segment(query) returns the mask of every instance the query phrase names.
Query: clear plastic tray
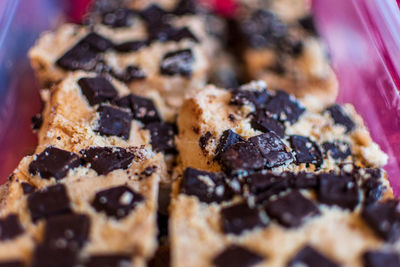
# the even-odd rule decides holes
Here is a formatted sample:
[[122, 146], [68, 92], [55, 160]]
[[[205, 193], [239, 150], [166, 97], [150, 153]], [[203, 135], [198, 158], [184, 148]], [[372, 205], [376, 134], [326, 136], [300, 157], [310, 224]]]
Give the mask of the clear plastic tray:
[[[352, 103], [365, 120], [375, 141], [389, 154], [390, 158], [386, 169], [396, 193], [400, 195], [400, 137], [400, 61], [400, 26], [400, 14], [396, 1], [376, 0], [337, 0], [333, 1], [313, 0], [313, 7], [318, 27], [330, 50], [334, 67], [340, 81], [341, 87], [339, 102]], [[36, 140], [30, 129], [30, 117], [40, 111], [40, 104], [37, 83], [30, 68], [26, 55], [27, 51], [41, 31], [49, 28], [60, 18], [60, 14], [71, 11], [71, 7], [78, 7], [83, 10], [82, 6], [87, 0], [64, 1], [44, 0], [0, 0], [0, 183], [4, 182], [23, 156], [33, 150]], [[72, 13], [73, 20], [77, 19], [81, 11]]]

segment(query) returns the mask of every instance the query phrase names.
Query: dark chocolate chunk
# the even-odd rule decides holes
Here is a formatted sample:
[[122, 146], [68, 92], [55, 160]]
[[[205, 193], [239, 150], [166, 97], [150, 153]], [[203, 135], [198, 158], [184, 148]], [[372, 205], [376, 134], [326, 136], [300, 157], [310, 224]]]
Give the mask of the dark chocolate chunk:
[[[255, 91], [243, 89], [239, 88], [240, 89], [233, 90], [231, 93], [231, 97], [230, 104], [235, 105], [245, 105], [252, 104], [256, 106], [257, 108], [261, 108], [265, 106], [269, 99], [270, 99], [271, 95], [268, 91], [264, 90], [260, 91]], [[247, 86], [249, 85], [244, 85]]]
[[381, 203], [377, 203], [366, 206], [361, 213], [362, 217], [372, 230], [380, 237], [384, 240], [388, 242], [395, 242], [399, 239], [400, 235], [400, 213], [398, 209], [399, 202], [396, 200], [388, 200]]
[[318, 198], [320, 202], [325, 204], [332, 205], [336, 205], [342, 208], [352, 210], [356, 207], [359, 202], [358, 186], [354, 178], [346, 176], [342, 176], [330, 173], [323, 173], [319, 175], [319, 181]]
[[224, 131], [219, 140], [219, 142], [215, 152], [215, 159], [217, 159], [218, 160], [221, 154], [222, 153], [226, 151], [229, 147], [238, 142], [245, 142], [246, 140], [236, 133], [230, 129]]
[[79, 156], [74, 153], [70, 152], [54, 147], [47, 147], [44, 151], [34, 157], [34, 159], [29, 165], [29, 170], [30, 174], [34, 175], [38, 174], [41, 178], [45, 179], [49, 179], [53, 177], [57, 180], [64, 178], [67, 174], [69, 170], [79, 167], [81, 164]]
[[156, 4], [152, 4], [144, 10], [140, 12], [140, 14], [144, 20], [145, 20], [148, 25], [148, 28], [151, 30], [152, 26], [156, 26], [160, 24], [164, 24], [165, 22], [165, 16], [168, 15], [167, 11], [166, 11], [157, 5]]
[[314, 35], [318, 35], [318, 32], [315, 24], [314, 19], [312, 15], [307, 15], [299, 20], [299, 24], [306, 30], [312, 34]]
[[100, 59], [97, 54], [104, 52], [113, 46], [112, 42], [99, 35], [95, 33], [90, 33], [81, 40], [73, 47], [57, 60], [56, 63], [58, 66], [67, 70], [82, 70], [89, 71], [94, 70], [96, 66]]
[[230, 245], [216, 257], [213, 260], [214, 266], [219, 267], [250, 267], [260, 263], [265, 259], [262, 256], [244, 247], [236, 245]]
[[306, 137], [297, 135], [294, 135], [289, 138], [291, 146], [294, 152], [296, 159], [296, 164], [306, 163], [309, 164], [313, 164], [317, 166], [318, 167], [322, 164], [323, 160], [321, 151], [318, 145], [317, 144]]
[[118, 107], [114, 107], [106, 105], [100, 105], [97, 110], [99, 114], [98, 127], [94, 130], [104, 136], [118, 136], [126, 140], [129, 139], [131, 124], [132, 116], [131, 112], [122, 109]]
[[90, 220], [87, 215], [79, 214], [65, 214], [63, 215], [55, 216], [48, 219], [46, 222], [44, 233], [44, 244], [51, 247], [65, 248], [69, 248], [75, 250], [82, 248], [82, 247], [88, 238], [90, 224]]
[[160, 122], [161, 120], [157, 110], [152, 100], [148, 98], [142, 97], [135, 95], [131, 94], [130, 97], [130, 103], [134, 119], [141, 121], [146, 124], [152, 122]]
[[176, 75], [180, 75], [186, 77], [190, 77], [192, 73], [192, 66], [194, 62], [194, 57], [191, 49], [182, 49], [184, 50], [179, 50], [171, 52], [166, 53], [163, 57], [160, 66], [160, 70], [161, 74], [171, 76]]
[[191, 168], [187, 168], [184, 172], [183, 177], [180, 184], [180, 192], [188, 195], [195, 196], [201, 201], [207, 203], [217, 202], [218, 203], [231, 199], [232, 193], [226, 185], [224, 180], [226, 176], [222, 173], [215, 173], [202, 171]]
[[315, 173], [299, 172], [300, 173], [290, 175], [290, 185], [292, 188], [299, 189], [317, 189], [318, 185], [319, 185], [317, 176]]
[[368, 251], [363, 254], [364, 267], [379, 267], [383, 266], [388, 267], [399, 267], [400, 265], [400, 255], [395, 252], [375, 251]]
[[173, 41], [178, 42], [184, 39], [189, 39], [195, 42], [199, 42], [199, 41], [195, 35], [186, 27], [182, 27], [184, 28], [177, 28], [179, 29], [172, 28], [169, 30], [167, 40], [169, 41]]
[[363, 189], [364, 193], [364, 204], [367, 205], [372, 204], [376, 202], [381, 199], [387, 189], [387, 187], [383, 184], [381, 178], [380, 180], [381, 174], [381, 173], [380, 169], [364, 168], [359, 171], [359, 175], [362, 177], [363, 181], [361, 187]]
[[272, 116], [269, 116], [264, 110], [260, 109], [258, 109], [252, 118], [251, 123], [252, 128], [259, 130], [263, 132], [272, 132], [276, 133], [279, 137], [283, 138], [285, 134], [285, 125], [281, 122]]
[[295, 123], [305, 110], [305, 108], [292, 96], [283, 91], [278, 91], [274, 97], [269, 101], [265, 107], [266, 111], [273, 115], [276, 115], [278, 119], [283, 122], [287, 121], [291, 123], [291, 124]]
[[132, 10], [125, 8], [119, 8], [112, 11], [104, 13], [103, 16], [102, 23], [109, 26], [114, 27], [112, 28], [126, 27], [131, 25], [131, 21], [134, 15], [133, 10]]
[[224, 152], [220, 153], [219, 160], [221, 164], [224, 171], [230, 173], [238, 171], [258, 170], [264, 168], [266, 164], [266, 161], [263, 156], [258, 149], [254, 144], [246, 141], [247, 142], [238, 142], [232, 145], [226, 150]]
[[112, 71], [112, 75], [119, 80], [124, 81], [122, 82], [128, 83], [133, 81], [142, 80], [146, 78], [147, 76], [145, 72], [139, 67], [138, 66], [130, 65], [131, 66], [127, 66], [125, 70], [121, 73], [119, 73]]
[[319, 215], [320, 213], [316, 205], [309, 199], [304, 197], [299, 191], [293, 191], [283, 196], [280, 196], [275, 200], [268, 202], [265, 208], [269, 216], [277, 220], [281, 224], [286, 227], [298, 227], [302, 225], [307, 219], [313, 216]]
[[275, 16], [272, 12], [265, 10], [257, 10], [248, 18], [243, 20], [240, 24], [240, 30], [243, 36], [243, 41], [250, 46], [254, 48], [273, 47], [277, 45], [282, 38], [286, 36], [287, 32], [287, 26]]
[[290, 179], [270, 172], [265, 172], [267, 173], [261, 172], [263, 173], [255, 173], [245, 177], [245, 181], [247, 185], [249, 192], [256, 197], [256, 203], [262, 203], [268, 200], [272, 196], [281, 192], [288, 189], [290, 185]]
[[151, 142], [153, 149], [157, 152], [172, 153], [176, 153], [175, 143], [174, 139], [176, 131], [176, 127], [174, 124], [163, 122], [153, 122], [146, 125], [146, 129], [150, 131], [151, 138]]
[[22, 234], [24, 231], [20, 223], [18, 216], [15, 214], [9, 214], [8, 216], [0, 219], [0, 240], [3, 241], [13, 239]]
[[346, 133], [348, 133], [352, 131], [355, 127], [356, 126], [354, 122], [352, 120], [343, 110], [341, 106], [337, 105], [332, 105], [326, 109], [330, 114], [335, 123], [335, 124], [339, 124], [345, 127], [346, 129]]
[[213, 136], [211, 132], [207, 131], [206, 133], [202, 135], [199, 139], [199, 145], [203, 152], [204, 153], [206, 153], [206, 150], [205, 150], [208, 144], [209, 139]]
[[22, 189], [24, 194], [29, 194], [35, 191], [36, 189], [37, 188], [32, 185], [26, 182], [22, 182], [21, 185]]
[[337, 141], [332, 142], [334, 143], [328, 142], [326, 142], [322, 144], [325, 154], [329, 155], [334, 159], [344, 160], [349, 156], [352, 154], [350, 146], [348, 143]]
[[222, 228], [224, 233], [231, 234], [239, 235], [246, 230], [251, 230], [257, 227], [266, 227], [269, 223], [263, 219], [261, 213], [257, 208], [252, 208], [246, 203], [239, 203], [241, 204], [236, 204], [232, 206], [221, 209], [221, 218]]
[[173, 11], [173, 14], [180, 16], [190, 14], [196, 14], [198, 9], [196, 2], [197, 1], [191, 0], [180, 0], [176, 5]]
[[128, 41], [114, 46], [114, 49], [120, 52], [124, 53], [133, 52], [137, 51], [143, 47], [147, 46], [149, 44], [148, 41]]
[[78, 83], [81, 88], [82, 92], [86, 97], [88, 101], [91, 106], [112, 100], [118, 96], [118, 92], [114, 87], [109, 81], [109, 80], [104, 77], [100, 77], [87, 78], [83, 78], [79, 79]]
[[71, 211], [70, 202], [65, 186], [62, 184], [58, 184], [53, 186], [50, 186], [40, 191], [35, 192], [28, 195], [27, 203], [33, 222], [35, 222], [40, 219], [68, 213]]
[[4, 261], [0, 262], [0, 267], [24, 267], [25, 265], [25, 263], [21, 261], [15, 260], [16, 261], [12, 260], [14, 261]]
[[131, 260], [132, 256], [123, 254], [108, 254], [106, 255], [96, 255], [92, 256], [85, 262], [84, 266], [87, 267], [127, 267], [131, 266]]
[[32, 261], [32, 267], [55, 267], [53, 266], [62, 267], [78, 267], [78, 258], [77, 251], [72, 249], [44, 245], [40, 245], [35, 248]]
[[104, 175], [114, 170], [121, 169], [127, 169], [130, 165], [132, 161], [136, 156], [134, 154], [123, 148], [115, 147], [91, 147], [87, 149], [80, 151], [82, 158], [86, 163], [90, 163], [90, 168], [94, 169], [99, 175]]
[[31, 118], [32, 128], [33, 131], [36, 131], [40, 129], [43, 123], [43, 118], [41, 113], [37, 114]]
[[93, 201], [92, 206], [99, 212], [104, 212], [107, 216], [112, 217], [116, 219], [120, 219], [128, 216], [130, 212], [134, 210], [138, 204], [144, 201], [144, 197], [139, 193], [135, 192], [127, 186], [118, 186], [97, 192]]
[[248, 140], [256, 146], [266, 161], [266, 167], [271, 168], [279, 166], [293, 162], [293, 156], [289, 150], [289, 149], [277, 135], [273, 132], [269, 132], [256, 136], [252, 137]]
[[292, 259], [288, 265], [288, 266], [293, 267], [297, 266], [318, 267], [339, 267], [339, 264], [329, 259], [313, 248], [309, 246], [306, 246], [300, 250], [296, 256]]

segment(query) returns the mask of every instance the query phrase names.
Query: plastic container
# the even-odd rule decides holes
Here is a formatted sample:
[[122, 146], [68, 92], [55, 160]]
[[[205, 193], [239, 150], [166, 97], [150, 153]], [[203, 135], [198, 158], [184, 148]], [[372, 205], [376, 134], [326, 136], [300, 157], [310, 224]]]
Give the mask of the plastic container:
[[[365, 120], [375, 141], [389, 154], [390, 159], [386, 169], [396, 193], [400, 195], [400, 97], [399, 93], [400, 83], [400, 61], [396, 60], [400, 58], [400, 13], [396, 2], [383, 0], [337, 0], [333, 1], [313, 0], [313, 7], [318, 27], [330, 50], [332, 61], [341, 85], [339, 102], [352, 103]], [[40, 104], [37, 83], [30, 68], [26, 55], [27, 51], [41, 31], [49, 28], [60, 19], [62, 13], [69, 12], [73, 20], [77, 20], [88, 0], [63, 1], [45, 0], [0, 0], [0, 183], [4, 181], [16, 166], [22, 157], [33, 150], [36, 140], [30, 129], [30, 117], [40, 111]], [[221, 4], [224, 0], [220, 0], [220, 7], [231, 6], [229, 3]]]

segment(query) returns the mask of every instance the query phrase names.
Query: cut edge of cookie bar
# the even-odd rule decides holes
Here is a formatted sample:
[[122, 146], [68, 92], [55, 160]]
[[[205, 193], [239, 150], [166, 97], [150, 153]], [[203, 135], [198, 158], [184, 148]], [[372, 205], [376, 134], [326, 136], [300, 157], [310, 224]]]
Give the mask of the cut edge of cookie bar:
[[[73, 252], [65, 251], [61, 252], [67, 257], [77, 255], [75, 264], [81, 262], [90, 266], [96, 262], [111, 261], [131, 262], [132, 266], [146, 266], [145, 262], [154, 254], [157, 244], [157, 230], [156, 219], [158, 188], [160, 177], [164, 176], [166, 169], [164, 161], [160, 154], [155, 154], [149, 149], [133, 147], [124, 148], [110, 147], [97, 147], [98, 150], [108, 150], [108, 163], [95, 163], [96, 159], [84, 157], [85, 152], [73, 156], [77, 158], [82, 156], [84, 163], [62, 162], [69, 152], [64, 150], [64, 157], [53, 150], [47, 150], [47, 156], [43, 153], [25, 157], [4, 187], [7, 187], [7, 193], [2, 202], [2, 219], [9, 214], [17, 214], [23, 231], [15, 238], [0, 242], [0, 247], [19, 246], [18, 252], [8, 255], [0, 253], [0, 261], [13, 260], [19, 260], [23, 262], [32, 262], [34, 267], [57, 259], [51, 257], [52, 251], [57, 255], [57, 249], [66, 249], [62, 244], [66, 242]], [[85, 217], [83, 222], [79, 218], [79, 229], [87, 229], [85, 234], [79, 230], [76, 240], [67, 235], [56, 244], [46, 240], [58, 233], [54, 228], [47, 229], [49, 223], [56, 226], [60, 224], [60, 220], [72, 220], [71, 232], [76, 230], [74, 223], [79, 216]], [[57, 167], [52, 168], [44, 164], [46, 160], [50, 160]], [[45, 174], [50, 170], [56, 177], [49, 177]], [[60, 264], [69, 261], [65, 258], [60, 256]], [[57, 173], [63, 172], [64, 177], [58, 177]], [[117, 156], [111, 156], [115, 152], [120, 154]], [[88, 160], [92, 160], [91, 164], [87, 164]], [[59, 162], [53, 162], [58, 157]], [[24, 242], [19, 241], [24, 238]]]
[[[172, 194], [170, 228], [172, 251], [172, 266], [225, 266], [217, 264], [224, 260], [226, 265], [230, 255], [242, 264], [258, 263], [262, 266], [282, 266], [298, 259], [301, 251], [314, 260], [320, 256], [329, 263], [346, 264], [353, 266], [361, 266], [362, 254], [367, 251], [380, 251], [383, 244], [380, 235], [364, 210], [375, 205], [391, 205], [393, 194], [385, 172], [381, 168], [388, 158], [372, 140], [360, 117], [351, 105], [325, 107], [316, 105], [305, 106], [287, 94], [268, 92], [264, 82], [252, 82], [232, 92], [210, 85], [185, 101], [178, 118], [179, 134], [177, 138], [177, 145], [181, 157]], [[288, 148], [279, 153], [286, 154], [292, 143], [266, 131], [252, 129], [250, 113], [256, 112], [256, 105], [260, 109], [267, 109], [272, 113], [274, 105], [282, 112], [270, 119], [284, 122], [286, 135], [308, 137], [311, 144], [329, 141], [333, 143], [332, 136], [351, 143], [350, 147], [352, 156], [343, 150], [325, 152], [319, 148], [324, 163], [301, 163], [281, 164], [269, 170], [234, 171], [225, 169], [226, 174], [222, 173], [218, 161], [214, 161], [221, 136], [228, 129], [241, 136], [226, 135], [224, 143], [231, 146], [239, 142], [244, 143], [253, 136], [273, 138], [282, 141], [274, 144]], [[254, 199], [247, 199], [249, 208], [239, 206], [244, 200], [237, 196], [243, 181], [254, 181], [255, 190], [261, 189], [269, 183], [252, 177], [256, 174], [260, 175], [262, 179], [273, 179], [290, 178], [283, 185], [277, 184], [266, 192], [271, 198], [254, 212]], [[342, 177], [355, 182], [357, 190], [334, 200], [325, 190], [325, 183], [335, 186], [333, 182]], [[290, 216], [305, 216], [306, 220], [301, 222], [300, 226], [290, 221], [280, 211], [286, 207]], [[301, 161], [301, 152], [292, 147], [292, 161]], [[229, 158], [224, 151], [223, 160], [241, 157], [231, 153]], [[399, 249], [398, 243], [386, 248], [389, 252]], [[342, 160], [334, 159], [339, 151], [345, 153]], [[308, 181], [302, 176], [305, 171], [312, 178]], [[295, 214], [299, 210], [305, 210], [306, 216]], [[234, 233], [241, 227], [245, 228], [243, 234]], [[375, 175], [379, 182], [369, 184]], [[239, 259], [230, 254], [231, 250], [236, 251]], [[265, 127], [277, 125], [269, 120]], [[237, 151], [245, 153], [241, 159], [245, 161], [247, 150]], [[242, 221], [240, 213], [250, 217]], [[349, 248], [358, 253], [349, 256]], [[230, 206], [241, 207], [228, 212]], [[223, 220], [222, 209], [228, 218]], [[377, 203], [370, 204], [370, 196]], [[317, 151], [312, 147], [306, 147], [311, 151]], [[289, 209], [293, 204], [294, 211]], [[254, 155], [249, 155], [252, 161]], [[247, 230], [246, 223], [250, 225]]]

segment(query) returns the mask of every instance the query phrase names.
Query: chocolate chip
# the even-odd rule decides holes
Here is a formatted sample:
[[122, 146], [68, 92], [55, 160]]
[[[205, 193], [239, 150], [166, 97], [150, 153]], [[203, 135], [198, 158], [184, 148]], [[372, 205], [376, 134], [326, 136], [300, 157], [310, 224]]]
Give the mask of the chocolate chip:
[[325, 153], [334, 159], [339, 160], [344, 160], [349, 156], [352, 154], [350, 146], [348, 143], [339, 141], [336, 141], [332, 142], [326, 142], [322, 144]]
[[95, 255], [90, 257], [87, 261], [84, 266], [87, 267], [126, 267], [131, 266], [131, 260], [132, 256], [123, 254], [108, 254], [106, 255]]
[[317, 175], [315, 173], [299, 172], [299, 173], [290, 175], [290, 185], [292, 188], [299, 189], [317, 189], [319, 184]]
[[220, 154], [219, 159], [220, 162], [224, 171], [230, 173], [241, 171], [253, 170], [257, 170], [261, 169], [265, 167], [266, 161], [258, 149], [253, 143], [247, 142], [237, 142], [229, 147], [229, 148]]
[[157, 170], [157, 166], [148, 166], [150, 167], [146, 167], [145, 170], [140, 173], [141, 176], [149, 177], [150, 176]]
[[292, 267], [297, 266], [320, 267], [339, 267], [339, 264], [329, 259], [313, 248], [309, 246], [306, 246], [300, 250], [296, 256], [292, 259], [288, 265], [288, 266]]
[[176, 5], [173, 11], [173, 14], [180, 16], [190, 14], [196, 14], [198, 9], [196, 2], [193, 0], [180, 0]]
[[342, 208], [352, 210], [356, 207], [359, 202], [358, 186], [354, 178], [346, 176], [340, 176], [335, 174], [329, 173], [324, 173], [319, 175], [319, 181], [318, 198], [320, 202], [325, 204], [332, 205], [336, 205]]
[[157, 24], [161, 24], [164, 23], [165, 17], [168, 13], [163, 9], [159, 7], [159, 6], [155, 4], [152, 4], [144, 10], [140, 12], [140, 14], [144, 20], [145, 20], [148, 25], [148, 28], [151, 29], [153, 25], [154, 26], [157, 26]]
[[343, 110], [341, 106], [337, 105], [332, 105], [326, 109], [330, 114], [335, 123], [343, 126], [346, 128], [346, 133], [348, 133], [352, 131], [356, 126], [354, 122], [352, 120]]
[[217, 147], [215, 151], [215, 159], [219, 160], [221, 153], [225, 152], [229, 147], [238, 142], [242, 142], [247, 141], [230, 129], [228, 129], [223, 132], [219, 140], [218, 146]]
[[209, 139], [213, 136], [211, 132], [207, 131], [206, 133], [199, 138], [199, 145], [205, 155], [207, 155], [206, 150], [206, 148], [208, 144]]
[[281, 39], [287, 35], [287, 26], [281, 21], [273, 13], [266, 10], [256, 10], [250, 17], [243, 20], [240, 24], [240, 31], [243, 36], [242, 38], [245, 43], [254, 48], [273, 47], [277, 45]]
[[119, 80], [125, 82], [125, 83], [129, 83], [133, 81], [136, 81], [145, 79], [147, 76], [146, 74], [140, 67], [132, 65], [130, 65], [126, 67], [126, 69], [121, 73], [119, 73], [112, 71], [112, 75]]
[[199, 41], [195, 35], [186, 27], [182, 27], [184, 28], [177, 28], [179, 29], [172, 28], [169, 30], [167, 40], [169, 41], [173, 41], [178, 42], [184, 39], [188, 39], [198, 43]]
[[21, 261], [14, 260], [12, 261], [4, 261], [0, 262], [0, 267], [24, 267], [25, 265], [25, 263]]
[[264, 110], [258, 109], [252, 118], [251, 123], [252, 128], [264, 132], [272, 132], [276, 133], [279, 137], [283, 138], [285, 134], [285, 125], [281, 122], [273, 117], [274, 116], [269, 116]]
[[70, 152], [54, 147], [47, 147], [44, 151], [34, 157], [34, 159], [29, 165], [29, 170], [30, 174], [34, 175], [38, 174], [41, 178], [45, 179], [49, 179], [53, 177], [57, 180], [64, 178], [67, 174], [69, 170], [79, 167], [81, 163], [79, 157], [74, 153]]
[[307, 198], [297, 191], [293, 191], [283, 196], [279, 197], [275, 200], [268, 202], [265, 208], [269, 216], [277, 220], [281, 224], [286, 227], [299, 227], [309, 218], [320, 214], [319, 210], [313, 202]]
[[97, 192], [93, 201], [92, 206], [99, 212], [104, 212], [107, 216], [112, 217], [116, 219], [120, 219], [126, 217], [131, 212], [135, 209], [138, 204], [144, 201], [144, 197], [140, 194], [134, 191], [127, 186], [117, 186], [112, 188]]
[[55, 267], [53, 266], [62, 267], [78, 267], [78, 259], [77, 251], [75, 250], [56, 247], [52, 247], [45, 245], [38, 245], [35, 249], [33, 256], [32, 263], [32, 267]]
[[146, 125], [146, 129], [150, 131], [151, 138], [151, 142], [153, 149], [157, 152], [172, 153], [176, 153], [176, 151], [174, 139], [176, 131], [176, 127], [174, 124], [163, 122], [153, 122]]
[[88, 101], [91, 106], [105, 102], [111, 101], [118, 96], [118, 92], [110, 82], [106, 78], [102, 77], [95, 77], [91, 78], [83, 78], [79, 79], [78, 83], [81, 88], [82, 92], [86, 97]]
[[0, 240], [3, 241], [13, 239], [22, 234], [24, 231], [20, 223], [18, 216], [15, 214], [9, 214], [8, 216], [0, 219]]
[[307, 15], [299, 20], [299, 24], [306, 30], [312, 34], [314, 35], [318, 35], [318, 32], [315, 24], [314, 19], [312, 15]]
[[217, 256], [213, 260], [213, 264], [217, 267], [227, 267], [225, 266], [234, 267], [250, 267], [262, 262], [264, 259], [262, 256], [244, 247], [236, 245], [231, 245], [228, 247]]
[[361, 169], [360, 171], [360, 175], [364, 180], [362, 183], [361, 188], [363, 189], [364, 193], [364, 204], [367, 205], [372, 204], [380, 200], [383, 196], [387, 188], [382, 182], [380, 178], [381, 177], [380, 170], [378, 169]]
[[114, 27], [112, 28], [126, 27], [131, 25], [131, 21], [134, 15], [133, 10], [132, 10], [125, 8], [119, 8], [117, 9], [103, 14], [103, 16], [102, 23], [109, 26]]
[[35, 187], [30, 184], [26, 182], [22, 182], [21, 185], [22, 189], [24, 194], [29, 194], [35, 191], [36, 189], [36, 187]]
[[114, 49], [118, 51], [119, 52], [124, 53], [133, 52], [137, 51], [143, 47], [147, 46], [149, 44], [148, 41], [128, 41], [114, 46]]
[[278, 91], [274, 97], [269, 101], [265, 107], [266, 111], [273, 115], [276, 115], [279, 120], [283, 122], [287, 121], [292, 124], [296, 122], [300, 116], [304, 113], [305, 109], [294, 97], [290, 95], [283, 91]]
[[248, 140], [255, 145], [258, 149], [266, 161], [266, 167], [271, 168], [283, 165], [290, 164], [293, 160], [293, 155], [289, 151], [289, 149], [277, 135], [273, 132], [269, 132], [256, 136], [252, 137]]
[[160, 70], [161, 74], [171, 76], [176, 75], [180, 75], [186, 77], [190, 77], [192, 73], [192, 66], [194, 62], [194, 57], [191, 49], [182, 49], [184, 50], [179, 50], [171, 52], [166, 53], [163, 57], [160, 66]]
[[231, 199], [232, 193], [226, 185], [224, 180], [226, 176], [222, 173], [215, 173], [202, 171], [191, 168], [187, 168], [184, 172], [183, 177], [180, 184], [180, 193], [192, 196], [196, 196], [200, 201], [207, 203], [217, 202], [218, 203]]
[[396, 267], [400, 266], [400, 255], [394, 252], [376, 251], [368, 251], [363, 254], [364, 267], [378, 267], [382, 266], [389, 267]]
[[67, 248], [67, 247], [73, 250], [81, 249], [88, 238], [90, 224], [90, 220], [87, 215], [79, 214], [65, 214], [49, 218], [46, 222], [44, 233], [44, 239], [43, 243], [50, 247]]
[[[230, 104], [235, 105], [245, 105], [252, 104], [256, 106], [257, 108], [261, 108], [265, 106], [265, 105], [268, 101], [270, 99], [271, 95], [268, 91], [264, 90], [260, 91], [255, 91], [244, 89], [238, 88], [240, 89], [236, 89], [231, 92], [231, 97]], [[244, 85], [244, 87], [246, 86], [250, 86], [248, 85]]]
[[160, 122], [161, 120], [157, 110], [152, 100], [148, 98], [142, 97], [135, 95], [131, 94], [130, 97], [130, 104], [134, 119], [141, 121], [146, 124], [153, 122]]
[[53, 186], [50, 186], [40, 191], [35, 192], [28, 195], [27, 203], [33, 222], [36, 222], [37, 220], [67, 213], [71, 211], [70, 205], [70, 201], [65, 187], [63, 184], [58, 184]]
[[296, 164], [306, 163], [309, 164], [313, 164], [317, 166], [318, 167], [322, 164], [323, 160], [321, 151], [318, 145], [317, 144], [306, 137], [297, 135], [294, 135], [289, 138], [291, 146], [294, 152], [296, 159]]
[[256, 208], [252, 208], [246, 203], [239, 203], [241, 204], [236, 204], [232, 206], [221, 209], [221, 220], [223, 232], [228, 234], [232, 234], [239, 235], [246, 230], [251, 230], [257, 227], [266, 227], [268, 224], [268, 222], [262, 218], [261, 212]]
[[283, 191], [288, 189], [290, 184], [289, 185], [290, 180], [288, 178], [269, 172], [263, 172], [259, 173], [255, 173], [248, 176], [244, 178], [248, 188], [249, 192], [256, 197], [257, 203], [261, 203], [267, 201], [270, 197]]
[[42, 126], [43, 122], [42, 114], [40, 113], [38, 114], [37, 114], [31, 118], [32, 128], [33, 131], [37, 131], [40, 130], [41, 126]]
[[94, 130], [104, 136], [118, 136], [126, 140], [129, 139], [131, 124], [132, 116], [131, 112], [124, 110], [120, 108], [106, 105], [100, 105], [97, 110], [99, 114], [98, 127]]
[[105, 175], [114, 170], [121, 169], [126, 169], [130, 166], [132, 161], [136, 156], [134, 154], [123, 148], [115, 147], [91, 147], [85, 150], [81, 150], [80, 152], [85, 163], [90, 163], [90, 168], [94, 169], [99, 175]]
[[99, 60], [98, 54], [107, 50], [113, 46], [112, 42], [99, 35], [95, 33], [90, 33], [81, 40], [73, 47], [57, 60], [56, 63], [58, 66], [67, 70], [81, 70], [90, 71], [94, 69]]
[[398, 210], [399, 201], [395, 200], [388, 200], [381, 203], [377, 203], [366, 206], [363, 210], [361, 214], [362, 217], [365, 221], [379, 237], [388, 242], [395, 242], [399, 239], [400, 235], [400, 213]]

